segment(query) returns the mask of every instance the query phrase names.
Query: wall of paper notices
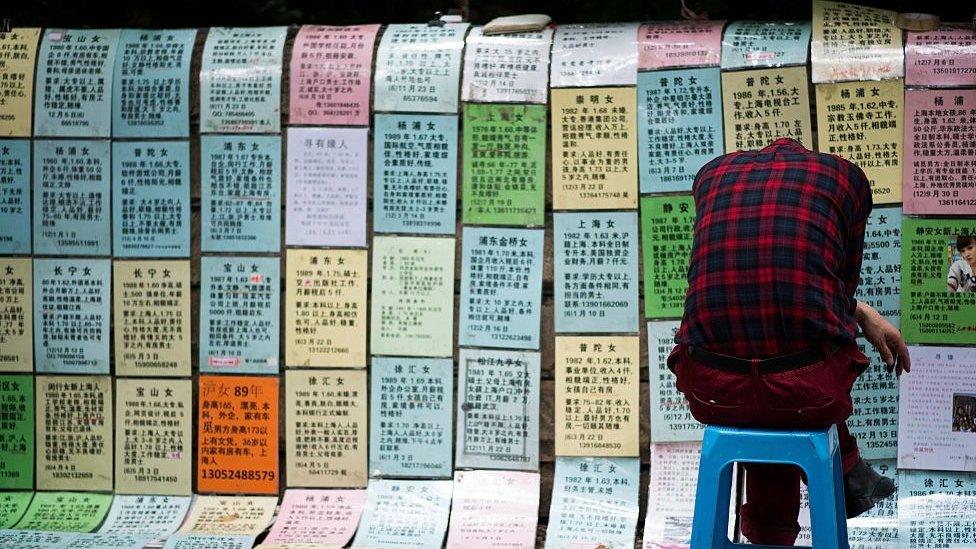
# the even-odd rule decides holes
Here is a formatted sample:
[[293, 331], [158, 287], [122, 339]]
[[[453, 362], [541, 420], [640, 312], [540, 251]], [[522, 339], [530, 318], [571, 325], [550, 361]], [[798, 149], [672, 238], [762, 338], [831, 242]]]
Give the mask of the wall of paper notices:
[[897, 479], [899, 494], [849, 525], [852, 548], [976, 547], [976, 249], [976, 165], [976, 32], [952, 23], [926, 33], [902, 33], [887, 10], [816, 0], [811, 22], [704, 21], [555, 25], [538, 32], [490, 36], [469, 23], [149, 30], [15, 28], [0, 34], [0, 547], [281, 548], [300, 542], [332, 547], [596, 547], [688, 547], [701, 432], [665, 365], [682, 312], [695, 215], [691, 189], [697, 171], [712, 158], [738, 149], [758, 149], [783, 136], [857, 163], [871, 182], [873, 198], [858, 296], [901, 328], [910, 345], [914, 371], [899, 380], [887, 375], [877, 354], [859, 337], [873, 363], [854, 387], [851, 427], [871, 465]]

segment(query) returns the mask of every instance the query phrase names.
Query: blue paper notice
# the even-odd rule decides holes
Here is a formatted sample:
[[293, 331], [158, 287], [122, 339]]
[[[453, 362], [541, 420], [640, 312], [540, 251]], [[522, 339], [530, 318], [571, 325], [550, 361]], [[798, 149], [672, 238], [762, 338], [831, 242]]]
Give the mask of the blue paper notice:
[[463, 249], [459, 343], [463, 345], [520, 349], [539, 349], [544, 233], [542, 229], [525, 229], [464, 227], [463, 232]]
[[33, 173], [34, 185], [34, 223], [35, 253], [39, 255], [111, 255], [110, 151], [109, 140], [35, 140], [34, 145]]
[[857, 440], [860, 455], [865, 459], [893, 459], [897, 457], [899, 392], [898, 377], [887, 372], [886, 367], [877, 351], [862, 338], [857, 338], [858, 347], [870, 360], [870, 365], [857, 379], [851, 392], [854, 413], [847, 420], [848, 427]]
[[373, 357], [371, 367], [370, 420], [370, 441], [369, 464], [370, 476], [450, 478], [453, 472], [451, 457], [453, 425], [453, 359]]
[[893, 207], [874, 207], [868, 219], [865, 234], [865, 240], [859, 285], [855, 294], [856, 299], [872, 307], [894, 325], [899, 327], [901, 307], [900, 303], [902, 238], [902, 207], [897, 205]]
[[704, 164], [724, 152], [720, 68], [713, 67], [645, 72], [638, 73], [638, 141], [640, 164], [640, 193], [690, 191], [696, 174]]
[[375, 114], [374, 166], [374, 232], [390, 233], [455, 234], [457, 184], [457, 149], [458, 115], [445, 115]]
[[0, 254], [31, 254], [31, 202], [30, 179], [30, 157], [31, 141], [22, 139], [18, 140], [5, 139], [0, 141]]
[[190, 166], [188, 142], [147, 141], [143, 142], [114, 142], [113, 147], [113, 239], [114, 255], [118, 257], [190, 257]]
[[675, 321], [647, 321], [647, 346], [651, 428], [650, 439], [652, 443], [660, 443], [701, 441], [704, 433], [704, 425], [698, 422], [691, 414], [688, 402], [682, 393], [677, 390], [675, 375], [667, 369], [666, 359], [674, 347], [674, 336], [681, 322]]
[[811, 22], [790, 22], [734, 21], [726, 27], [722, 41], [722, 50], [721, 69], [730, 69], [764, 67], [776, 67], [792, 65], [805, 65], [810, 44]]
[[242, 136], [201, 136], [201, 189], [202, 201], [201, 212], [202, 252], [280, 252], [281, 212], [281, 136]]
[[187, 137], [189, 133], [189, 82], [190, 64], [197, 31], [192, 29], [180, 30], [152, 30], [128, 29], [122, 31], [115, 64], [113, 94], [113, 136], [118, 137]]
[[280, 278], [280, 259], [276, 257], [249, 257], [203, 256], [201, 260], [200, 355], [200, 372], [274, 374], [278, 373]]
[[638, 261], [638, 212], [617, 212], [554, 213], [554, 258], [555, 330], [562, 333], [622, 332], [635, 332], [639, 331]]
[[633, 549], [639, 509], [638, 500], [640, 472], [640, 458], [612, 458], [558, 457], [556, 463], [549, 523], [545, 545], [545, 549], [569, 549], [585, 547], [602, 547], [606, 549]]
[[34, 110], [35, 114], [34, 136], [79, 137], [111, 137], [111, 119], [112, 76], [120, 30], [116, 29], [45, 29], [38, 57]]
[[288, 27], [231, 28], [211, 27], [204, 48], [200, 76], [200, 133], [216, 132], [263, 133], [280, 132], [280, 93], [283, 53]]
[[36, 372], [44, 373], [109, 374], [109, 358], [111, 293], [111, 261], [107, 259], [35, 259], [33, 276], [34, 310], [34, 349]]
[[535, 352], [520, 352], [461, 348], [459, 357], [456, 462], [457, 468], [476, 468], [537, 470], [539, 457], [540, 354]]

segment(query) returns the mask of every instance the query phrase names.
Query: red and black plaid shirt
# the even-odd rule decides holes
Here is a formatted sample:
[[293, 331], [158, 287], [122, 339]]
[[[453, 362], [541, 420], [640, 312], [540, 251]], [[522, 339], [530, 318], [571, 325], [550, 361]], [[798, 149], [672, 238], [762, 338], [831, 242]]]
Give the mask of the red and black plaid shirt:
[[870, 184], [860, 167], [836, 156], [811, 152], [792, 139], [780, 139], [760, 151], [740, 151], [715, 158], [698, 172], [693, 189], [697, 213], [684, 314], [675, 342], [743, 358], [761, 358], [798, 352], [825, 342], [848, 343], [854, 340], [857, 327], [853, 315], [856, 304], [853, 296], [859, 279], [866, 221], [872, 207]]

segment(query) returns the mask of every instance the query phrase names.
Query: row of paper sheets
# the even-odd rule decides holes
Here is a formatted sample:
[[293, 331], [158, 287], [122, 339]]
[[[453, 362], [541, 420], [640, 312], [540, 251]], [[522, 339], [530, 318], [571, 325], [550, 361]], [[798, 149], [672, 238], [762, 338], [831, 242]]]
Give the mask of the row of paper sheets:
[[[285, 308], [284, 331], [280, 327], [281, 259], [265, 257], [203, 256], [200, 272], [191, 272], [189, 260], [112, 261], [108, 259], [6, 257], [0, 260], [0, 309], [11, 321], [0, 324], [0, 371], [109, 374], [111, 313], [115, 308], [115, 332], [116, 370], [124, 375], [187, 376], [191, 365], [191, 286], [200, 282], [200, 365], [203, 372], [272, 373], [279, 371], [279, 338], [285, 339], [285, 367], [366, 367], [367, 250], [286, 250], [284, 271]], [[462, 231], [459, 344], [518, 350], [539, 350], [543, 273], [554, 281], [555, 333], [638, 332], [637, 212], [554, 213], [554, 246], [551, 269], [545, 258], [542, 229], [467, 227]], [[909, 343], [976, 344], [972, 323], [974, 297], [956, 240], [974, 233], [968, 219], [903, 218], [899, 207], [877, 207], [869, 218], [858, 297], [904, 328]], [[371, 353], [380, 355], [452, 356], [456, 241], [450, 238], [376, 236], [373, 247]], [[675, 195], [642, 198], [644, 316], [653, 320], [681, 317], [694, 220], [691, 196]], [[415, 287], [415, 275], [425, 271], [423, 287]], [[423, 292], [424, 300], [403, 302]], [[964, 279], [953, 289], [946, 281]], [[166, 301], [155, 297], [166, 291]]]
[[[403, 546], [440, 548], [447, 532], [447, 548], [534, 547], [540, 488], [538, 474], [497, 471], [458, 471], [453, 481], [372, 481], [367, 490], [287, 490], [275, 518], [276, 497], [218, 496], [179, 497], [169, 496], [134, 496], [56, 492], [7, 492], [0, 496], [0, 524], [9, 530], [0, 530], [0, 543], [4, 546], [77, 549], [108, 546], [139, 549], [151, 541], [166, 538], [165, 548], [251, 547], [258, 535], [274, 522], [261, 547], [269, 549], [299, 542], [318, 547], [342, 547], [356, 534], [352, 547], [386, 548]], [[969, 523], [976, 506], [976, 473], [895, 470], [893, 460], [874, 460], [869, 463], [883, 474], [894, 476], [898, 485], [898, 497], [882, 501], [867, 514], [847, 522], [852, 547], [868, 549], [905, 547], [904, 542], [912, 538], [918, 547], [969, 547], [976, 541]], [[545, 546], [550, 549], [601, 545], [611, 549], [632, 548], [638, 519], [639, 465], [637, 458], [561, 458], [557, 459]], [[700, 443], [652, 444], [643, 548], [688, 548], [693, 512]], [[800, 519], [799, 543], [810, 543], [808, 504], [804, 488]]]
[[476, 471], [456, 471], [453, 481], [421, 481], [373, 480], [367, 490], [287, 490], [275, 517], [278, 497], [214, 496], [138, 496], [63, 492], [3, 492], [0, 496], [0, 528], [0, 545], [22, 547], [34, 543], [42, 547], [107, 547], [140, 549], [153, 540], [166, 539], [166, 548], [251, 547], [256, 537], [274, 522], [261, 547], [300, 542], [339, 548], [347, 544], [359, 527], [354, 547], [380, 547], [403, 546], [440, 547], [449, 526], [448, 547], [533, 547], [539, 503], [540, 480], [538, 472]]
[[[285, 483], [281, 483], [278, 458], [279, 382], [277, 377], [202, 376], [199, 381], [199, 402], [194, 415], [190, 379], [117, 379], [114, 388], [109, 376], [0, 376], [0, 406], [8, 418], [9, 435], [0, 449], [0, 466], [7, 489], [108, 490], [146, 494], [190, 494], [195, 439], [198, 491], [226, 493], [276, 493], [280, 487], [362, 487], [369, 476], [449, 478], [454, 466], [538, 470], [540, 385], [538, 355], [463, 350], [457, 411], [454, 400], [450, 359], [377, 359], [374, 364], [367, 439], [367, 384], [364, 370], [288, 371], [285, 376]], [[674, 322], [652, 322], [649, 326], [649, 396], [639, 395], [637, 337], [558, 337], [556, 343], [556, 377], [554, 391], [555, 454], [561, 456], [635, 456], [639, 454], [639, 402], [649, 402], [651, 443], [701, 440], [701, 426], [691, 418], [688, 406], [663, 364]], [[874, 459], [897, 459], [901, 468], [976, 471], [972, 433], [976, 431], [976, 385], [971, 374], [976, 365], [976, 350], [970, 347], [910, 347], [915, 371], [898, 385], [885, 371], [876, 353], [868, 352], [873, 364], [854, 386], [851, 430], [860, 439], [862, 455]], [[458, 426], [457, 441], [452, 438], [455, 416]], [[193, 415], [197, 416], [197, 436], [192, 431]]]
[[[553, 208], [557, 210], [637, 208], [639, 192], [687, 192], [702, 165], [725, 151], [762, 148], [779, 137], [790, 137], [813, 147], [804, 67], [722, 73], [708, 68], [642, 73], [637, 88], [562, 89], [553, 91]], [[0, 140], [0, 253], [134, 257], [186, 257], [190, 256], [191, 192], [190, 145], [184, 141], [36, 140]], [[457, 165], [461, 155], [462, 209], [465, 224], [540, 226], [546, 221], [546, 114], [543, 106], [470, 104], [464, 110], [464, 138], [459, 152], [457, 115], [377, 114], [374, 147], [373, 231], [377, 232], [452, 235], [456, 233]], [[905, 214], [971, 215], [976, 199], [976, 169], [969, 160], [976, 140], [976, 90], [903, 90], [901, 80], [821, 85], [816, 86], [819, 150], [849, 159], [862, 168], [871, 183], [875, 205], [903, 202]], [[288, 134], [284, 245], [365, 247], [367, 238], [368, 132], [366, 128], [290, 128]], [[200, 207], [201, 249], [205, 252], [277, 252], [281, 250], [282, 144], [280, 136], [222, 136], [201, 137]], [[593, 130], [593, 120], [602, 121], [601, 130]]]
[[[375, 83], [375, 111], [457, 113], [459, 92], [462, 100], [545, 103], [548, 85], [559, 87], [635, 85], [638, 70], [719, 65], [724, 69], [804, 65], [810, 43], [814, 82], [900, 78], [907, 72], [910, 84], [943, 86], [971, 83], [976, 76], [976, 40], [971, 32], [951, 25], [929, 33], [912, 33], [903, 52], [901, 31], [893, 24], [895, 12], [835, 2], [816, 1], [812, 23], [733, 22], [723, 31], [725, 21], [563, 25], [531, 34], [488, 36], [464, 23], [439, 26], [400, 24], [387, 26], [376, 52], [376, 75], [370, 75], [378, 25], [301, 27], [291, 53], [290, 121], [297, 124], [368, 124], [371, 81]], [[0, 124], [0, 135], [31, 135], [31, 103], [36, 90], [33, 134], [40, 136], [81, 137], [179, 137], [189, 135], [189, 69], [198, 31], [46, 29], [38, 49], [39, 28], [18, 28], [0, 39], [0, 59], [11, 108]], [[280, 89], [287, 27], [243, 28], [214, 28], [207, 33], [200, 76], [201, 132], [250, 133], [278, 132], [280, 128]], [[84, 71], [71, 65], [80, 56], [91, 61]], [[35, 89], [35, 57], [39, 58]]]

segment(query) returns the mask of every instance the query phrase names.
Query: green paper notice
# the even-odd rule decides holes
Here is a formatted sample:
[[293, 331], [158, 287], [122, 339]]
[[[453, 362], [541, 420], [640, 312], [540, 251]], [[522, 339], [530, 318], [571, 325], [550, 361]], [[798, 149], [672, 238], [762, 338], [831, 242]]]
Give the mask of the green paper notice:
[[463, 220], [465, 224], [539, 226], [544, 224], [547, 116], [545, 105], [465, 104], [463, 130]]
[[976, 344], [976, 279], [971, 246], [976, 245], [976, 221], [969, 219], [924, 219], [903, 217], [903, 227], [901, 293], [901, 329], [907, 342], [914, 344]]
[[0, 492], [0, 529], [8, 529], [13, 527], [24, 514], [34, 494], [31, 490], [22, 492]]
[[35, 445], [34, 426], [35, 411], [34, 406], [34, 391], [32, 375], [1, 375], [0, 380], [0, 490], [32, 490], [34, 486], [34, 449]]
[[650, 319], [661, 318], [680, 318], [683, 313], [685, 296], [687, 288], [687, 276], [695, 217], [694, 197], [688, 195], [674, 196], [659, 196], [642, 198], [640, 202], [645, 317]]
[[15, 529], [70, 532], [91, 532], [101, 524], [113, 499], [113, 494], [68, 492], [37, 492], [25, 515], [16, 525]]

